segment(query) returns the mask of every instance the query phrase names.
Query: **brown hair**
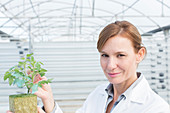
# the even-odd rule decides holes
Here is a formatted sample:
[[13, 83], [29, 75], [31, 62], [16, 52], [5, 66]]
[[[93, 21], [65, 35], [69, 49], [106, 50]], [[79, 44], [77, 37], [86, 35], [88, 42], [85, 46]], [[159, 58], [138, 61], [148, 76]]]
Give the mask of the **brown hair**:
[[107, 40], [112, 37], [119, 35], [127, 38], [131, 40], [132, 44], [133, 44], [135, 53], [136, 53], [143, 47], [145, 48], [142, 43], [141, 35], [140, 34], [135, 26], [129, 22], [125, 21], [117, 21], [114, 23], [112, 23], [106, 26], [101, 32], [99, 36], [99, 38], [97, 44], [97, 48], [99, 52], [100, 52]]

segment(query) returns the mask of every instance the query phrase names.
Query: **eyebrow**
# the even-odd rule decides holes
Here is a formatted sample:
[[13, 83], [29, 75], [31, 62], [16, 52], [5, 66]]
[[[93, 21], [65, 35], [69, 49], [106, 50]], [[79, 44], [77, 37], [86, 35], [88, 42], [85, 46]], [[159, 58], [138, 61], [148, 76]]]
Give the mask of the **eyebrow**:
[[101, 51], [98, 52], [102, 53], [106, 53], [107, 52]]
[[[126, 51], [117, 51], [119, 52], [115, 52], [118, 53], [126, 53]], [[102, 51], [99, 52], [102, 53], [106, 53], [108, 52]]]

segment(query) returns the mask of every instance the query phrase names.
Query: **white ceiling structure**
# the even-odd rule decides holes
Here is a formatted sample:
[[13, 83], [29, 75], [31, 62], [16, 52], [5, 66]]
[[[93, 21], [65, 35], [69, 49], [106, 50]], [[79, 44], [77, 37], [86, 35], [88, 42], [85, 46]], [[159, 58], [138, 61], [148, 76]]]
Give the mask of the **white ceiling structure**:
[[18, 39], [25, 40], [27, 41], [30, 37], [35, 41], [47, 41], [70, 40], [96, 40], [102, 28], [108, 24], [117, 20], [125, 20], [129, 21], [135, 25], [139, 30], [141, 34], [147, 33], [147, 32], [170, 25], [170, 0], [0, 0], [0, 30], [13, 38]]

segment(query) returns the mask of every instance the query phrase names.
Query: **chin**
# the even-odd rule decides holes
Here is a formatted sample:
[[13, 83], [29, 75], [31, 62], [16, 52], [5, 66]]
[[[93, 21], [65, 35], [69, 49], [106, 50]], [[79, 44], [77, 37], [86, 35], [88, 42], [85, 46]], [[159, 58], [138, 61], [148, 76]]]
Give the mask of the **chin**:
[[109, 80], [108, 78], [108, 80], [111, 84], [116, 85], [123, 83], [119, 81], [121, 80]]

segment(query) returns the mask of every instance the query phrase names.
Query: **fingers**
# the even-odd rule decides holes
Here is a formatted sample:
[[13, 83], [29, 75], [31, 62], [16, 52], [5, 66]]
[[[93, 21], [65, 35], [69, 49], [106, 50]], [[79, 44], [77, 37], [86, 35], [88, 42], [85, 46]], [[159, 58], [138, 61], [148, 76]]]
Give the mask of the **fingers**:
[[8, 110], [8, 111], [5, 112], [7, 113], [14, 113]]
[[43, 94], [45, 94], [45, 90], [43, 90], [43, 89], [38, 87], [38, 91], [34, 93], [36, 95], [41, 98], [43, 98]]
[[40, 75], [40, 80], [47, 80], [47, 78], [45, 76], [41, 77]]
[[38, 113], [46, 113], [39, 107], [37, 107]]
[[[47, 78], [45, 76], [41, 77], [41, 76], [38, 72], [34, 78], [34, 83], [37, 83], [42, 80], [47, 80]], [[34, 72], [30, 70], [32, 69], [28, 69], [27, 72], [27, 73], [31, 78], [32, 76], [32, 74], [30, 73]]]
[[[34, 83], [36, 83], [42, 79], [41, 75], [38, 73], [37, 73], [34, 79]], [[32, 76], [32, 72], [34, 72], [30, 70], [32, 69], [28, 69], [27, 72], [27, 73], [31, 78]]]
[[34, 79], [34, 83], [38, 83], [38, 82], [43, 80], [47, 80], [47, 79], [44, 75], [42, 78], [40, 74], [37, 74]]
[[28, 76], [31, 72], [31, 69], [28, 69], [27, 72]]
[[39, 83], [37, 82], [41, 81], [41, 77], [40, 74], [37, 74], [34, 79], [34, 83]]
[[51, 96], [51, 92], [46, 90], [47, 89], [45, 89], [38, 87], [38, 91], [34, 93], [36, 95], [42, 99], [50, 98], [48, 97]]

